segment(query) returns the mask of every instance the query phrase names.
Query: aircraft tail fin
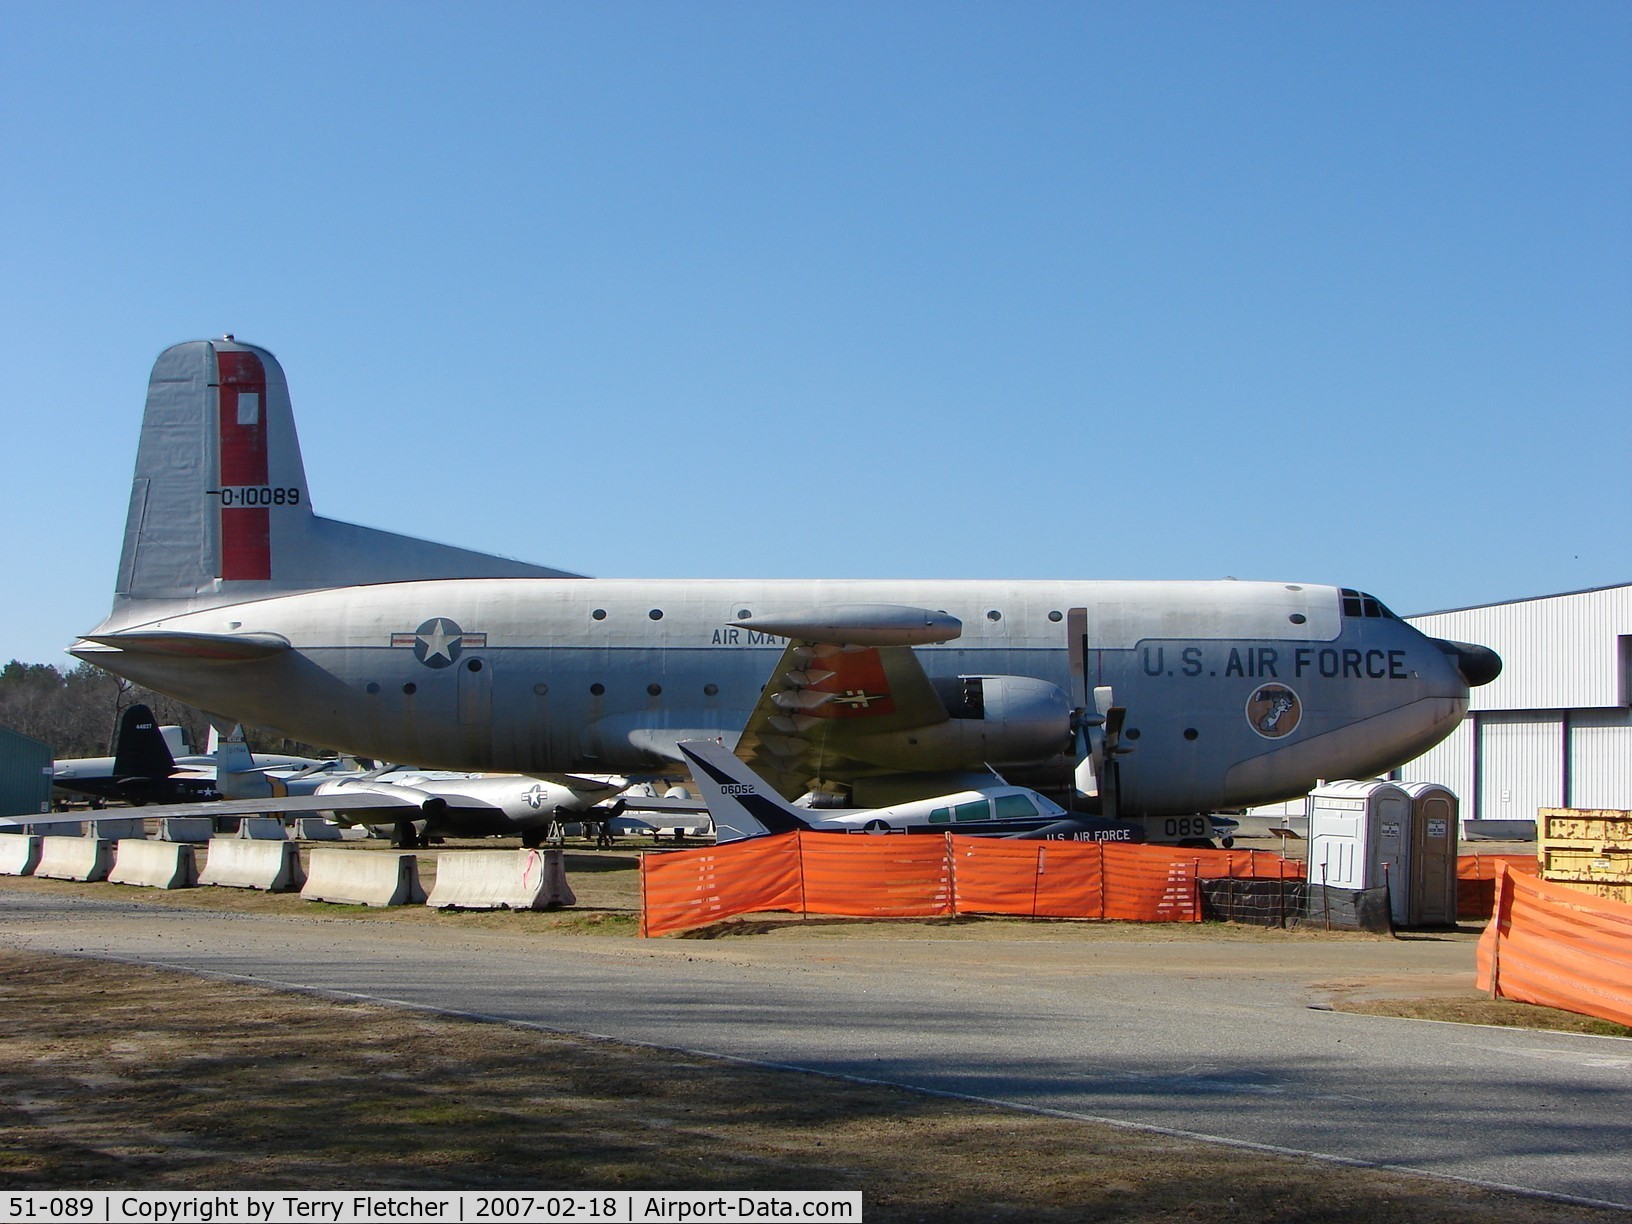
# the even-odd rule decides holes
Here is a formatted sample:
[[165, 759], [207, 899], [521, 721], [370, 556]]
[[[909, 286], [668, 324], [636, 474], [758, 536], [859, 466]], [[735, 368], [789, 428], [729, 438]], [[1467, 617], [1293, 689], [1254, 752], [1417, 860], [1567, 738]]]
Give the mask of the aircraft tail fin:
[[157, 358], [150, 380], [116, 588], [116, 604], [173, 603], [175, 611], [296, 590], [379, 582], [462, 577], [572, 577], [565, 572], [319, 517], [313, 512], [287, 385], [281, 366], [269, 351], [227, 338], [174, 345]]
[[691, 740], [678, 743], [715, 826], [717, 844], [810, 828], [810, 824], [767, 783], [762, 780], [731, 752], [713, 740]]
[[114, 774], [116, 778], [168, 779], [176, 770], [175, 761], [150, 709], [144, 704], [134, 704], [123, 713], [115, 745]]
[[215, 739], [213, 754], [216, 762], [217, 789], [223, 796], [234, 799], [263, 797], [269, 790], [265, 777], [256, 770], [253, 755], [246, 743], [241, 726], [235, 726], [229, 735], [222, 737], [211, 736]]

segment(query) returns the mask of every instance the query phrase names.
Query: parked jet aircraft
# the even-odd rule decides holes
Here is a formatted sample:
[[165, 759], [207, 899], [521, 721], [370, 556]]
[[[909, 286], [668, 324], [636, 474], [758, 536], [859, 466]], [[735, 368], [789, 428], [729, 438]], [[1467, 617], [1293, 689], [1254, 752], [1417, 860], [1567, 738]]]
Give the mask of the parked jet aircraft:
[[[285, 799], [314, 795], [330, 800], [329, 810], [344, 824], [392, 824], [397, 843], [412, 847], [423, 837], [520, 835], [526, 846], [542, 845], [555, 820], [596, 821], [595, 805], [625, 790], [630, 780], [620, 777], [576, 777], [556, 783], [522, 775], [423, 770], [395, 765], [370, 770], [314, 768], [295, 773], [254, 770], [242, 740], [223, 740], [218, 766], [222, 793], [232, 798], [260, 799], [262, 812], [310, 810], [310, 804], [285, 805]], [[363, 794], [388, 801], [349, 808]], [[383, 807], [396, 812], [394, 820], [382, 821]]]
[[112, 613], [72, 649], [76, 656], [221, 715], [350, 752], [447, 768], [519, 771], [552, 780], [560, 773], [643, 773], [679, 764], [678, 741], [722, 736], [787, 798], [809, 791], [844, 792], [863, 806], [942, 793], [987, 768], [1109, 816], [1192, 813], [1271, 802], [1301, 794], [1319, 779], [1373, 775], [1418, 755], [1447, 735], [1466, 711], [1469, 685], [1489, 682], [1501, 664], [1489, 649], [1428, 639], [1366, 594], [1327, 586], [1277, 582], [596, 580], [321, 518], [313, 514], [283, 372], [269, 351], [226, 339], [179, 344], [158, 357], [149, 390]]
[[[278, 794], [142, 807], [135, 815], [148, 820], [174, 816], [239, 817], [253, 815], [331, 815], [344, 825], [389, 825], [398, 844], [411, 848], [434, 836], [520, 836], [525, 846], [542, 846], [554, 821], [569, 820], [593, 824], [613, 820], [614, 810], [594, 806], [617, 795], [627, 780], [576, 779], [575, 788], [524, 776], [422, 771], [389, 767], [376, 771], [339, 773], [314, 768], [303, 776], [275, 779]], [[30, 816], [0, 819], [0, 827], [40, 826], [84, 820], [80, 815]]]
[[802, 810], [792, 805], [718, 741], [682, 741], [679, 746], [713, 820], [718, 844], [798, 830], [866, 834], [913, 833], [939, 834], [947, 832], [1013, 838], [1137, 842], [1144, 840], [1144, 829], [1135, 823], [1069, 813], [1035, 790], [999, 783], [936, 797], [878, 808], [847, 811]]
[[53, 790], [68, 795], [89, 797], [96, 806], [107, 800], [135, 804], [201, 802], [218, 798], [213, 770], [200, 765], [206, 758], [188, 756], [179, 764], [165, 735], [147, 705], [137, 703], [124, 710], [115, 742], [114, 757], [64, 759], [53, 762]]
[[253, 754], [246, 743], [241, 726], [236, 726], [223, 738], [212, 731], [213, 750], [210, 759], [218, 793], [225, 799], [269, 798], [312, 793], [321, 782], [360, 776], [374, 767], [355, 758], [341, 757], [320, 760]]
[[[364, 770], [354, 761], [252, 755], [239, 730], [216, 740], [211, 755], [189, 757], [192, 766], [179, 768], [158, 734], [146, 705], [127, 709], [118, 741], [120, 764], [95, 772], [83, 768], [71, 781], [86, 794], [143, 805], [142, 819], [176, 815], [229, 816], [314, 813], [332, 814], [343, 824], [389, 825], [399, 843], [411, 847], [432, 836], [520, 835], [525, 845], [542, 845], [556, 820], [610, 824], [627, 810], [640, 811], [658, 807], [663, 801], [636, 797], [617, 807], [596, 807], [626, 789], [629, 779], [573, 777], [568, 785], [520, 775], [418, 770], [396, 765]], [[36, 815], [10, 823], [33, 825], [83, 821], [83, 813], [55, 818]], [[670, 822], [707, 828], [693, 801], [690, 818], [669, 816]], [[648, 826], [632, 816], [617, 823], [630, 830]], [[87, 759], [59, 765], [96, 765], [102, 759]]]

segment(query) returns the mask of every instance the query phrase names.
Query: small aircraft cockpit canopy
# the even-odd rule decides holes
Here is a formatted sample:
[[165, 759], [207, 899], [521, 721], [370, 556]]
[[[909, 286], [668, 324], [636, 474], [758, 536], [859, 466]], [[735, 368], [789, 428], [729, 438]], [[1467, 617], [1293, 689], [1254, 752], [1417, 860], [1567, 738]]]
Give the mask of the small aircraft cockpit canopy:
[[1368, 618], [1399, 619], [1394, 613], [1373, 596], [1351, 589], [1342, 589], [1342, 609], [1344, 617], [1359, 618]]
[[951, 806], [933, 809], [929, 817], [929, 823], [936, 824], [954, 822], [1019, 819], [1030, 819], [1040, 814], [1040, 809], [1028, 795], [1013, 793], [999, 795], [989, 799], [979, 799]]

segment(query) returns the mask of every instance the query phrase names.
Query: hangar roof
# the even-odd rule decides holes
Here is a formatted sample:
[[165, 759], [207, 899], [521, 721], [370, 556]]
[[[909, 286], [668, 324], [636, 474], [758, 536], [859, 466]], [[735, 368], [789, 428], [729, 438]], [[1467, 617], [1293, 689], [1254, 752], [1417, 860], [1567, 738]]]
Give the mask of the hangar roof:
[[1413, 616], [1406, 620], [1431, 636], [1481, 644], [1496, 650], [1503, 658], [1503, 673], [1491, 684], [1472, 691], [1471, 711], [1627, 708], [1632, 702], [1632, 583]]

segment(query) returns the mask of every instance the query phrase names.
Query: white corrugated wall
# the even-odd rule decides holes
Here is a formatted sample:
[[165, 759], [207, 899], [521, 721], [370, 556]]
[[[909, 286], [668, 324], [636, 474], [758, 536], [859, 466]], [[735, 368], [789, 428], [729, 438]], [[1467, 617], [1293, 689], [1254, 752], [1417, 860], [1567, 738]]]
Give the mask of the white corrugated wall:
[[1445, 785], [1458, 796], [1461, 804], [1460, 814], [1464, 819], [1475, 818], [1471, 809], [1474, 795], [1473, 754], [1473, 723], [1465, 719], [1447, 739], [1401, 769], [1400, 777], [1403, 782], [1431, 782]]
[[1620, 638], [1632, 635], [1632, 585], [1405, 618], [1430, 636], [1487, 645], [1503, 657], [1503, 672], [1494, 682], [1473, 691], [1471, 708], [1476, 711], [1555, 710], [1615, 707], [1627, 703]]
[[1576, 711], [1571, 716], [1570, 807], [1632, 810], [1632, 709]]
[[1480, 819], [1535, 821], [1538, 808], [1563, 806], [1564, 798], [1563, 718], [1560, 714], [1515, 712], [1510, 714], [1487, 714], [1480, 717]]
[[1537, 806], [1632, 808], [1632, 619], [1632, 584], [1407, 618], [1429, 635], [1490, 646], [1503, 657], [1503, 674], [1492, 684], [1473, 690], [1470, 708], [1477, 713], [1446, 741], [1399, 771], [1406, 781], [1441, 781], [1460, 795], [1463, 819], [1534, 820]]

